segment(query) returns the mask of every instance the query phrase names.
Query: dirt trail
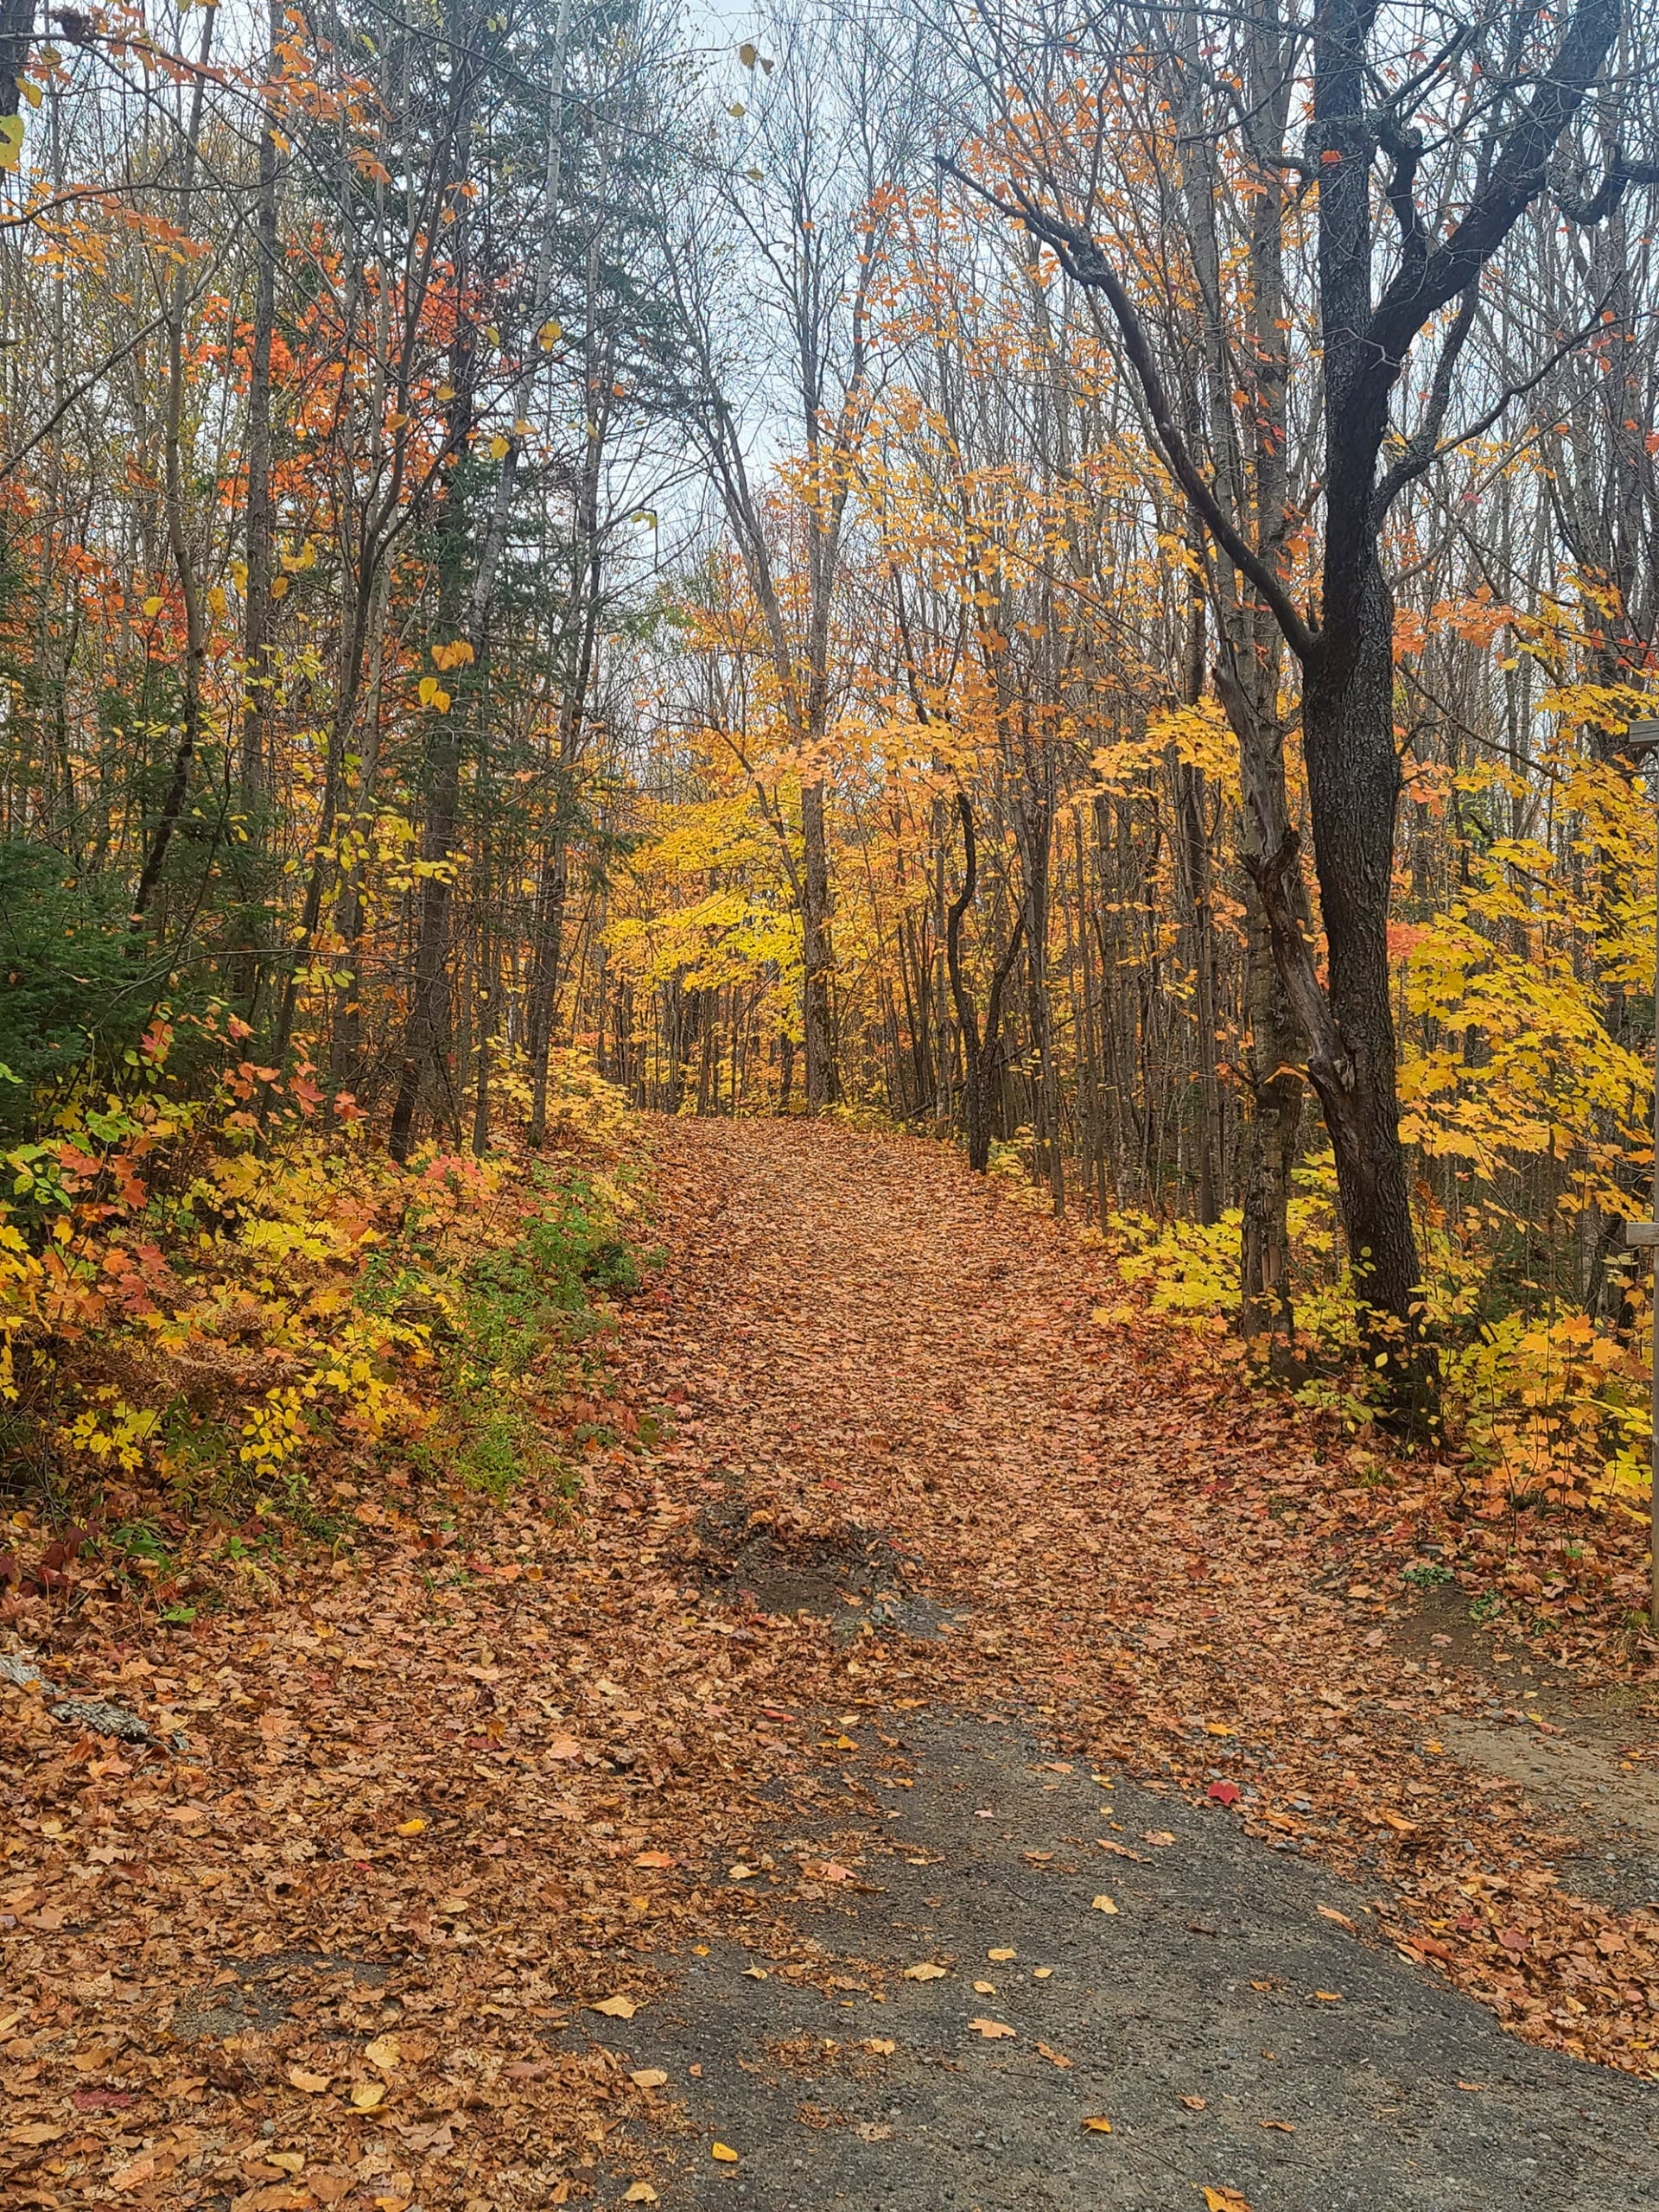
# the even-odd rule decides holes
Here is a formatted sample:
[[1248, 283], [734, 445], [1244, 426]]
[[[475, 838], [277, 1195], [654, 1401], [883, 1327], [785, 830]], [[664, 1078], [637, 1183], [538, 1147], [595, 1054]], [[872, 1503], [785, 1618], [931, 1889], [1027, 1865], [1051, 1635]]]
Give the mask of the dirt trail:
[[[765, 2212], [1614, 2212], [1659, 2203], [1659, 1921], [1651, 1910], [1653, 1721], [1640, 1685], [1599, 1712], [1524, 1651], [1477, 1651], [1448, 1587], [1408, 1617], [1400, 1569], [1424, 1558], [1411, 1494], [1230, 1376], [1208, 1347], [1129, 1312], [1098, 1258], [932, 1147], [819, 1126], [671, 1122], [652, 1134], [665, 1265], [625, 1323], [616, 1373], [561, 1371], [587, 1441], [576, 1504], [528, 1482], [489, 1500], [372, 1457], [335, 1495], [351, 1505], [351, 1540], [243, 1570], [188, 1630], [168, 1630], [121, 1595], [16, 1616], [50, 1688], [11, 1653], [0, 1677], [0, 1794], [10, 1809], [0, 1917], [0, 2202], [86, 2212], [513, 2212], [626, 2203]], [[111, 1743], [54, 1718], [63, 1692], [116, 1698], [147, 1723], [148, 1743]]]
[[[1429, 1967], [1442, 1891], [1494, 1951], [1497, 2005], [1538, 2030], [1543, 2012], [1500, 1944], [1500, 1923], [1554, 1897], [1549, 1864], [1477, 1758], [1458, 1765], [1445, 1738], [1478, 1735], [1491, 1689], [1455, 1668], [1406, 1657], [1383, 1606], [1306, 1531], [1334, 1478], [1281, 1417], [1204, 1386], [1171, 1347], [1100, 1319], [1098, 1271], [1050, 1225], [972, 1185], [933, 1150], [799, 1126], [679, 1124], [664, 1136], [658, 1173], [676, 1246], [673, 1304], [632, 1346], [682, 1402], [669, 1459], [702, 1494], [708, 1571], [740, 1605], [826, 1611], [844, 1649], [844, 1710], [815, 1710], [817, 1759], [776, 1791], [791, 1828], [766, 1853], [819, 1849], [836, 1878], [806, 1885], [779, 1934], [710, 1950], [632, 2030], [629, 2063], [664, 2069], [701, 2138], [671, 2145], [663, 2202], [753, 2204], [776, 2212], [859, 2208], [1180, 2207], [1203, 2201], [1283, 2212], [1362, 2205], [1449, 2212], [1659, 2205], [1659, 2121], [1644, 2084], [1510, 2036]], [[1563, 2041], [1588, 2010], [1557, 2007]]]

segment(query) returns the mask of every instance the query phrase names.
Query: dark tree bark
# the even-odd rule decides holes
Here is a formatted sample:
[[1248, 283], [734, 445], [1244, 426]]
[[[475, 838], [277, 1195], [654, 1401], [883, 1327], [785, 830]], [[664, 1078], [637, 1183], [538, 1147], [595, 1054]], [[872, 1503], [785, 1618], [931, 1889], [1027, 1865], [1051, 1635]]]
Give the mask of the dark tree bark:
[[948, 971], [962, 1039], [964, 1066], [964, 1103], [970, 1169], [980, 1174], [988, 1170], [993, 1119], [992, 1089], [1001, 1039], [1002, 1004], [1007, 985], [1018, 957], [1025, 927], [1024, 910], [1018, 915], [1007, 944], [995, 968], [988, 995], [982, 1033], [963, 969], [962, 937], [963, 920], [976, 897], [977, 887], [977, 849], [973, 806], [966, 794], [959, 791], [955, 803], [964, 840], [963, 885], [946, 917], [946, 947]]

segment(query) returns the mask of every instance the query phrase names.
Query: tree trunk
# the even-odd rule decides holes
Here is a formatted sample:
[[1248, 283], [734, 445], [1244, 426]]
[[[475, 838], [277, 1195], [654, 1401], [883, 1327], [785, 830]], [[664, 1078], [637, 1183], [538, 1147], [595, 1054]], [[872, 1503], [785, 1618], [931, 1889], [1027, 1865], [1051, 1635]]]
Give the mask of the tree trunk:
[[824, 785], [821, 780], [803, 785], [801, 796], [804, 857], [802, 912], [806, 1103], [810, 1113], [836, 1103], [838, 1089], [834, 1023], [831, 909], [826, 835]]

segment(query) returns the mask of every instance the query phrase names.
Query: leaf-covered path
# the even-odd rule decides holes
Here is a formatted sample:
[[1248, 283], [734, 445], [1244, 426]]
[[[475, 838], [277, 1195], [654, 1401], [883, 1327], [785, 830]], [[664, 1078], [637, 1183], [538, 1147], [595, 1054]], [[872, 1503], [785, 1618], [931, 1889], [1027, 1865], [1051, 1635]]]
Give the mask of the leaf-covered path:
[[836, 1606], [827, 1634], [843, 1653], [835, 1705], [801, 1707], [773, 1680], [774, 1713], [808, 1723], [809, 1775], [774, 1789], [810, 1830], [757, 1838], [733, 1888], [804, 1874], [790, 1918], [698, 1963], [630, 2048], [633, 2064], [662, 2066], [701, 2124], [702, 2151], [679, 2167], [695, 2200], [791, 2207], [1164, 2207], [1248, 2202], [1257, 2211], [1659, 2204], [1659, 2138], [1644, 2086], [1507, 2034], [1427, 1962], [1438, 1960], [1533, 2036], [1592, 2048], [1642, 2033], [1643, 2011], [1608, 1985], [1652, 1923], [1572, 1905], [1492, 1773], [1455, 1765], [1444, 1739], [1493, 1702], [1490, 1685], [1407, 1653], [1377, 1582], [1412, 1547], [1408, 1496], [1386, 1506], [1316, 1459], [1306, 1431], [1125, 1313], [1096, 1262], [1054, 1227], [969, 1181], [937, 1149], [795, 1125], [680, 1123], [664, 1135], [657, 1172], [675, 1243], [672, 1301], [632, 1347], [682, 1401], [669, 1458], [702, 1497], [702, 1549], [740, 1607]]
[[[15, 1808], [0, 1897], [0, 2201], [86, 2212], [512, 2212], [622, 2202], [761, 2212], [1323, 2212], [1351, 2205], [1416, 2212], [1595, 2212], [1657, 2203], [1649, 1718], [1627, 1702], [1611, 1753], [1566, 1681], [1516, 1651], [1509, 1677], [1469, 1662], [1465, 1616], [1408, 1617], [1401, 1576], [1429, 1534], [1431, 1502], [1236, 1380], [1214, 1348], [1135, 1313], [1098, 1255], [927, 1145], [795, 1123], [673, 1122], [650, 1135], [664, 1267], [622, 1316], [611, 1363], [547, 1369], [549, 1444], [584, 1452], [578, 1500], [526, 1481], [498, 1499], [365, 1453], [340, 1465], [330, 1500], [351, 1535], [226, 1567], [218, 1604], [171, 1629], [118, 1578], [10, 1611], [0, 1682], [0, 1797]], [[65, 1695], [117, 1700], [148, 1734], [113, 1744]]]

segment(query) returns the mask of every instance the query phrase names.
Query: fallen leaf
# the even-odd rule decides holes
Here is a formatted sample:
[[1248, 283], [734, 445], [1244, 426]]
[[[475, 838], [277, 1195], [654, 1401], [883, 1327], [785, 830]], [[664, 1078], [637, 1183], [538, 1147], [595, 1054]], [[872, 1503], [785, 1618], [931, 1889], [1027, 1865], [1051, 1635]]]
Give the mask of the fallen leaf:
[[649, 2183], [643, 2181], [636, 2181], [627, 2190], [620, 2201], [624, 2203], [653, 2204], [658, 2202], [658, 2192]]
[[758, 1870], [744, 1863], [741, 1862], [732, 1865], [728, 1870], [728, 1878], [736, 1881], [747, 1880], [753, 1878]]
[[1097, 1840], [1097, 1847], [1110, 1854], [1128, 1859], [1139, 1864], [1146, 1863], [1143, 1855], [1112, 1840], [1102, 1838]]
[[372, 2065], [384, 2071], [394, 2070], [401, 2063], [401, 2044], [397, 2035], [389, 2033], [378, 2037], [365, 2047], [364, 2055]]
[[1084, 2116], [1082, 2121], [1083, 2127], [1088, 2131], [1105, 2134], [1113, 2133], [1112, 2123], [1105, 2116]]
[[1459, 2080], [1455, 2085], [1459, 2090], [1472, 2093], [1482, 2093], [1487, 2085]]
[[1358, 1933], [1356, 1923], [1348, 1916], [1338, 1910], [1321, 1904], [1315, 1908], [1319, 1915], [1351, 1932]]
[[999, 1947], [988, 1949], [987, 1955], [988, 1960], [1000, 1962], [1014, 1960], [1017, 1955], [1016, 1950], [1010, 1947]]
[[739, 2155], [734, 2149], [716, 2140], [711, 2146], [711, 2156], [715, 2160], [724, 2163], [739, 2163]]
[[582, 1756], [582, 1744], [574, 1736], [564, 1734], [553, 1738], [545, 1748], [545, 1756], [555, 1760], [577, 1759]]
[[384, 2101], [386, 2092], [385, 2083], [379, 2082], [359, 2082], [352, 2086], [349, 2094], [349, 2101], [353, 2108], [361, 2111], [372, 2110]]
[[636, 2002], [623, 1995], [617, 1995], [593, 2004], [586, 2008], [597, 2014], [625, 2020], [631, 2020], [639, 2008]]
[[1263, 2129], [1281, 2132], [1290, 2135], [1297, 2132], [1295, 2125], [1278, 2120], [1266, 2120], [1258, 2123]]
[[969, 2022], [969, 2028], [988, 2039], [1015, 2037], [1016, 2031], [1011, 2026], [984, 2018], [976, 2018]]
[[1052, 2063], [1061, 2069], [1070, 2069], [1074, 2063], [1044, 2041], [1039, 2039], [1034, 2045], [1037, 2051]]
[[[670, 1869], [676, 1863], [672, 1854], [660, 1851], [649, 1851], [638, 1854], [632, 1863], [637, 1866], [658, 1869]], [[639, 2183], [635, 2187], [645, 2188], [649, 2184]]]
[[1206, 2185], [1202, 2188], [1207, 2212], [1253, 2212], [1249, 2201], [1240, 2193], [1230, 2189], [1217, 2189]]
[[328, 2088], [334, 2078], [330, 2074], [314, 2072], [296, 2065], [288, 2069], [287, 2079], [293, 2087], [308, 2094], [320, 2094]]
[[983, 1980], [976, 1980], [972, 1985], [976, 1993], [987, 1994], [995, 1994], [995, 1985]]
[[1209, 1785], [1207, 1795], [1211, 1799], [1228, 1807], [1237, 1802], [1242, 1794], [1238, 1785], [1230, 1781], [1218, 1781]]
[[263, 2153], [268, 2163], [290, 2174], [296, 2175], [303, 2171], [306, 2163], [305, 2154], [296, 2151], [276, 2151]]
[[1323, 1990], [1315, 1990], [1313, 1993], [1318, 2000], [1326, 2002], [1344, 2002], [1341, 1993]]
[[1193, 2095], [1182, 2095], [1178, 2101], [1184, 2107], [1195, 2112], [1203, 2111], [1207, 2108], [1207, 2100], [1202, 2096]]
[[416, 1836], [424, 1832], [427, 1823], [423, 1818], [415, 1817], [397, 1825], [396, 1832], [401, 1836], [409, 1837]]
[[867, 2051], [875, 2055], [887, 2056], [893, 2055], [897, 2047], [896, 2043], [890, 2038], [871, 2037], [864, 2040], [863, 2047]]
[[[57, 2139], [65, 2133], [63, 2128], [42, 2122], [30, 2122], [9, 2130], [6, 2141], [30, 2147], [36, 2147]], [[111, 2185], [127, 2186], [117, 2177]]]
[[933, 1963], [923, 1962], [903, 1969], [903, 1978], [919, 1982], [923, 1982], [944, 1977], [948, 1970]]
[[769, 1979], [767, 1970], [754, 1966], [743, 1970], [743, 1977], [763, 1980]]
[[1110, 1915], [1117, 1915], [1120, 1910], [1109, 1895], [1103, 1893], [1095, 1897], [1092, 1901], [1092, 1909]]
[[1164, 1847], [1173, 1846], [1176, 1840], [1174, 1834], [1166, 1830], [1144, 1831], [1144, 1840], [1158, 1847]]
[[660, 2088], [665, 2084], [669, 2077], [665, 2070], [653, 2068], [637, 2069], [631, 2073], [629, 2078], [636, 2087], [645, 2089]]
[[1052, 1977], [1054, 1970], [1052, 1967], [1042, 1967], [1032, 1970], [1032, 1979], [1035, 1980], [1045, 1980]]

